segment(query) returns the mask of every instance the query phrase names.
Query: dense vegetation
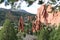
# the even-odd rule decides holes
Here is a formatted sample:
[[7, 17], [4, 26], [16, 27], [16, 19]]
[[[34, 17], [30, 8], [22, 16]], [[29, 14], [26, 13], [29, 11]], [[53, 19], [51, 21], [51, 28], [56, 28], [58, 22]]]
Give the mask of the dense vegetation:
[[14, 26], [11, 22], [10, 20], [6, 19], [3, 25], [3, 27], [0, 32], [0, 40], [17, 40], [16, 32], [15, 31]]
[[37, 34], [38, 37], [37, 40], [60, 40], [60, 30], [59, 32], [60, 28], [60, 25], [58, 29], [55, 29], [56, 26], [52, 26], [54, 28], [51, 28], [51, 26], [44, 26], [42, 28]]
[[[0, 31], [0, 40], [23, 40], [23, 39], [26, 35], [27, 34], [28, 34], [26, 30], [25, 32], [26, 28], [25, 30], [24, 28], [24, 32], [18, 31], [20, 32], [16, 32], [19, 30], [15, 30], [18, 28], [15, 28], [11, 21], [8, 19], [6, 19], [3, 25], [3, 27]], [[41, 29], [38, 31], [33, 33], [32, 31], [33, 34], [30, 35], [36, 35], [37, 39], [38, 40], [60, 40], [60, 25], [57, 30], [55, 27], [57, 26], [53, 26], [47, 25], [47, 26], [43, 24], [41, 24]], [[31, 27], [31, 24], [27, 25]], [[28, 26], [27, 28], [29, 29]], [[29, 23], [30, 23], [30, 22], [29, 21]], [[25, 26], [24, 25], [24, 27], [25, 27]], [[30, 29], [31, 29], [31, 28], [30, 27]]]
[[[44, 24], [41, 24], [41, 29], [40, 30], [33, 33], [33, 32], [31, 32], [32, 30], [31, 29], [32, 29], [32, 22], [31, 21], [28, 21], [25, 17], [27, 17], [27, 16], [35, 16], [35, 15], [31, 14], [30, 13], [26, 12], [23, 10], [23, 12], [20, 12], [20, 11], [11, 11], [11, 10], [2, 9], [0, 10], [0, 25], [2, 25], [4, 27], [0, 30], [0, 40], [23, 40], [23, 37], [25, 37], [26, 36], [26, 34], [29, 34], [29, 29], [32, 34], [32, 35], [36, 35], [37, 38], [37, 40], [60, 40], [60, 25], [59, 25], [58, 29], [55, 28], [56, 26], [44, 25]], [[27, 22], [26, 22], [28, 25], [24, 25], [24, 32], [22, 32], [20, 31], [18, 32], [18, 29], [17, 29], [19, 27], [15, 28], [15, 26], [18, 26], [18, 20], [19, 20], [20, 16], [23, 16], [24, 19], [24, 21], [27, 20]], [[30, 3], [30, 6], [34, 2], [31, 3], [31, 1], [28, 0], [24, 0]], [[16, 0], [8, 0], [13, 2], [15, 2]], [[55, 0], [52, 0], [53, 2], [55, 2]], [[3, 0], [0, 1], [3, 2]], [[35, 0], [34, 0], [35, 1]], [[34, 20], [34, 19], [33, 19]], [[31, 35], [31, 34], [30, 35]]]

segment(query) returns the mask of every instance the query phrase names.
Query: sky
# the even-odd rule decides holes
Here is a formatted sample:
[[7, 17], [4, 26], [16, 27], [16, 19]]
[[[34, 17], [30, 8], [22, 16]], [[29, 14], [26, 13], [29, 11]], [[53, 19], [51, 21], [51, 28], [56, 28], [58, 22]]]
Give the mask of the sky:
[[[19, 4], [20, 2], [21, 4], [21, 8], [20, 6], [19, 11], [21, 9], [26, 11], [30, 13], [36, 14], [37, 13], [37, 9], [41, 6], [39, 5], [38, 4], [38, 0], [36, 1], [29, 7], [26, 7], [29, 5], [24, 1], [23, 0], [22, 4], [21, 1], [14, 2], [17, 4], [15, 8], [17, 8], [17, 7]], [[11, 9], [11, 4], [10, 4], [6, 6], [5, 7], [5, 3], [7, 0], [4, 1], [4, 2], [0, 4], [0, 8], [9, 9]]]
[[[15, 8], [16, 8], [20, 5], [19, 4], [21, 5], [19, 9], [20, 10], [21, 9], [33, 14], [36, 14], [37, 12], [37, 10], [41, 5], [38, 4], [38, 0], [35, 1], [31, 6], [27, 7], [28, 5], [29, 4], [24, 1], [22, 3], [20, 0], [14, 3], [16, 4]], [[9, 9], [11, 9], [11, 4], [10, 4], [6, 6], [5, 7], [5, 3], [7, 0], [4, 1], [4, 2], [0, 4], [0, 8]], [[47, 0], [43, 0], [45, 4], [49, 1]], [[55, 6], [55, 5], [54, 4], [54, 6]]]
[[[39, 4], [38, 6], [38, 1], [35, 1], [31, 6], [27, 7], [27, 5], [23, 6], [25, 5], [21, 5], [21, 9], [25, 9], [24, 10], [29, 12], [35, 14], [37, 13], [37, 9], [41, 6]], [[23, 4], [25, 4], [24, 2]]]

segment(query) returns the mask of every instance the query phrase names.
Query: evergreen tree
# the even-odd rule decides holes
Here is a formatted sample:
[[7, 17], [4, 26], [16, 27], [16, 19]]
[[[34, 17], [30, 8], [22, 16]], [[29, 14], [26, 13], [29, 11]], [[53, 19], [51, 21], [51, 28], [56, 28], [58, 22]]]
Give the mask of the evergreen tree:
[[3, 28], [1, 29], [0, 36], [0, 40], [17, 40], [16, 33], [14, 27], [14, 25], [10, 22], [12, 21], [9, 21], [8, 19], [4, 21], [6, 22], [3, 24]]
[[24, 32], [19, 31], [17, 35], [18, 39], [19, 40], [23, 40], [23, 38]]
[[39, 32], [38, 34], [37, 32], [38, 36], [37, 34], [38, 38], [37, 40], [49, 40], [51, 31], [52, 31], [52, 28], [50, 26], [42, 25], [43, 26]]
[[43, 27], [37, 34], [38, 37], [37, 40], [43, 40], [44, 31]]
[[59, 27], [56, 31], [56, 29], [52, 29], [54, 30], [50, 33], [50, 37], [49, 40], [60, 40], [60, 25]]

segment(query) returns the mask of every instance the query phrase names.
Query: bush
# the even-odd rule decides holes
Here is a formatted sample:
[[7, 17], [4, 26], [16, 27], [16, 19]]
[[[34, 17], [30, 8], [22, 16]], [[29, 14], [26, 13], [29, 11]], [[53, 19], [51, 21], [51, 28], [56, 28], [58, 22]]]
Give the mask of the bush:
[[0, 32], [0, 40], [17, 40], [16, 32], [15, 31], [14, 26], [11, 22], [10, 20], [6, 19], [4, 25], [3, 23], [3, 27]]

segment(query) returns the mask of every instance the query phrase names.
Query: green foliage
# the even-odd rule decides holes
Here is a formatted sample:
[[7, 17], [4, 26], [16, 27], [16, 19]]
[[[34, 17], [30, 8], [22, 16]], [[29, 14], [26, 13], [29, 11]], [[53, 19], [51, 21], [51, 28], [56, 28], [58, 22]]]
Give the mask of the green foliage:
[[[27, 32], [31, 31], [32, 29], [32, 24], [31, 20], [27, 20], [27, 22], [25, 24], [24, 31]], [[26, 26], [26, 24], [27, 24], [27, 25]]]
[[[30, 4], [31, 4], [36, 0], [24, 0]], [[7, 1], [12, 3], [12, 5], [15, 1], [19, 1], [17, 0], [9, 0]], [[1, 0], [0, 3], [1, 3], [5, 0]]]
[[1, 9], [0, 12], [0, 26], [2, 26], [4, 22], [5, 19], [7, 19], [11, 20], [14, 24], [16, 27], [18, 25], [18, 21], [21, 15], [22, 17], [23, 15], [23, 17], [25, 21], [25, 17], [29, 16], [27, 15], [32, 16], [36, 16], [34, 14], [26, 13], [26, 12], [14, 11], [10, 11], [5, 9]]
[[[52, 30], [53, 30], [53, 28], [51, 28], [51, 26], [48, 25], [47, 26], [42, 24], [42, 27], [41, 30], [38, 31], [37, 33], [37, 36], [38, 37], [37, 40], [50, 40], [50, 38], [51, 36], [50, 35], [52, 34]], [[54, 30], [55, 31], [55, 30]], [[54, 34], [54, 33], [53, 34]], [[52, 36], [53, 36], [53, 35]]]
[[5, 0], [0, 0], [0, 4], [1, 3]]
[[27, 6], [31, 6], [29, 5], [33, 4], [34, 1], [37, 1], [35, 0], [24, 0], [30, 4]]
[[3, 27], [0, 32], [0, 40], [17, 40], [16, 33], [14, 27], [14, 26], [8, 19], [4, 21], [6, 22], [3, 24]]
[[19, 31], [17, 34], [18, 40], [24, 40], [22, 39], [26, 36], [25, 32], [23, 32]]
[[49, 40], [55, 40], [56, 35], [54, 34], [56, 34], [56, 30], [54, 28], [50, 34], [50, 36]]
[[38, 36], [37, 40], [60, 40], [60, 25], [58, 29], [55, 29], [56, 26], [51, 26], [53, 27], [52, 29], [50, 25], [50, 28], [49, 26], [47, 27], [48, 26], [44, 27], [37, 33], [37, 38]]
[[[8, 2], [15, 2], [17, 0], [8, 0]], [[5, 0], [1, 0], [0, 3], [1, 3]]]
[[50, 37], [49, 40], [60, 40], [60, 25], [59, 27], [56, 31], [55, 29], [50, 33]]
[[37, 36], [38, 36], [37, 40], [43, 40], [44, 30], [43, 28], [42, 28]]
[[8, 2], [14, 2], [18, 0], [16, 0], [8, 0]]
[[51, 0], [52, 2], [56, 2], [56, 0]]
[[36, 40], [49, 40], [49, 36], [50, 32], [48, 29], [49, 28], [42, 28], [39, 33], [38, 35], [38, 39]]
[[18, 40], [23, 40], [21, 36], [23, 35], [22, 32], [18, 32], [17, 36], [18, 38]]

